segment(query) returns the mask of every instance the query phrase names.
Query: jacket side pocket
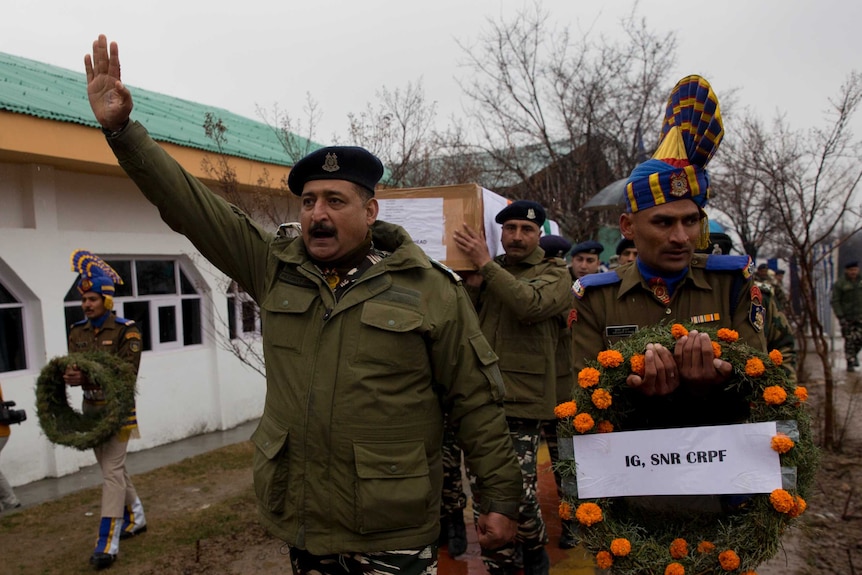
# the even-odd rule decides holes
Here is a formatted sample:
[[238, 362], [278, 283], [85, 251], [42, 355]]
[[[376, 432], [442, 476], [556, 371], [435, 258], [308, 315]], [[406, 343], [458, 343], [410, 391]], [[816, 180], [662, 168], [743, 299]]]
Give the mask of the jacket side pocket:
[[288, 430], [269, 418], [263, 417], [250, 439], [256, 448], [253, 460], [253, 472], [255, 493], [259, 503], [263, 508], [273, 513], [282, 513], [288, 486], [288, 466], [287, 441], [289, 434]]

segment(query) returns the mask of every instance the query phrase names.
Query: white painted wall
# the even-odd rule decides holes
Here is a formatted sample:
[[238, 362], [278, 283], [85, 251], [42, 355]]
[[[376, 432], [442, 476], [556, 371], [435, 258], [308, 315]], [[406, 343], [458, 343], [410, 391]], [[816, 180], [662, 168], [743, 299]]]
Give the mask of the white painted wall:
[[[141, 439], [130, 441], [130, 451], [138, 451], [208, 431], [227, 429], [261, 415], [266, 386], [262, 377], [215, 344], [215, 336], [226, 337], [226, 325], [215, 316], [224, 317], [226, 278], [206, 262], [184, 237], [171, 231], [129, 179], [73, 173], [48, 166], [0, 163], [0, 272], [7, 287], [28, 304], [25, 310], [25, 336], [28, 352], [28, 370], [0, 374], [5, 399], [12, 400], [27, 411], [28, 421], [12, 427], [12, 434], [0, 457], [0, 468], [14, 487], [46, 477], [66, 475], [95, 462], [92, 451], [81, 452], [47, 442], [39, 427], [35, 409], [35, 383], [40, 371], [50, 358], [67, 354], [66, 332], [63, 298], [77, 276], [70, 270], [69, 255], [76, 248], [85, 248], [105, 257], [183, 257], [196, 268], [201, 283], [204, 330], [204, 344], [168, 351], [144, 352], [139, 370], [137, 408]], [[70, 390], [70, 404], [80, 405], [80, 390]]]

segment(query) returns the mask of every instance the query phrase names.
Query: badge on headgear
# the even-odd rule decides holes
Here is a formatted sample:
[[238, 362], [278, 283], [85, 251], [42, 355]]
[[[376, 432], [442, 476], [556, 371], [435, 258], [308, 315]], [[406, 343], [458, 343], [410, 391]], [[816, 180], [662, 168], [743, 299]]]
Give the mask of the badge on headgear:
[[703, 215], [701, 235], [698, 242], [698, 249], [706, 248], [709, 244], [708, 220], [703, 209], [710, 195], [709, 178], [706, 166], [716, 152], [724, 134], [723, 124], [718, 100], [709, 83], [701, 76], [691, 75], [680, 80], [674, 88], [668, 100], [659, 145], [651, 159], [639, 165], [632, 171], [626, 186], [626, 210], [632, 213], [672, 201], [690, 199], [700, 208]]
[[103, 296], [105, 301], [105, 308], [109, 310], [113, 309], [113, 296], [115, 292], [115, 285], [122, 285], [123, 281], [117, 272], [101, 258], [87, 250], [79, 249], [72, 252], [70, 258], [71, 270], [81, 275], [76, 287], [80, 293], [94, 292]]

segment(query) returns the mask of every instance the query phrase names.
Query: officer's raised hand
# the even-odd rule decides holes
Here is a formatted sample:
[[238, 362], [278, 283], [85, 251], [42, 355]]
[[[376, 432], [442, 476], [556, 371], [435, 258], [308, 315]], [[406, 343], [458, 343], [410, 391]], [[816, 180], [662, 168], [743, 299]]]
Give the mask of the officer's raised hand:
[[101, 35], [93, 43], [93, 53], [85, 55], [84, 61], [87, 81], [88, 98], [96, 119], [103, 128], [110, 131], [119, 131], [127, 124], [133, 107], [131, 94], [121, 81], [117, 42], [110, 43], [110, 52], [106, 36]]

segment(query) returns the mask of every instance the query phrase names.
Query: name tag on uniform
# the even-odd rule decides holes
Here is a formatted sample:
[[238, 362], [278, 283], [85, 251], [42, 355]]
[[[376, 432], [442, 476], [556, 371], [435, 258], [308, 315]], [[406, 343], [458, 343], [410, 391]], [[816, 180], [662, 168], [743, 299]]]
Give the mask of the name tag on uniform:
[[113, 341], [111, 340], [104, 340], [100, 343], [104, 346], [109, 346], [113, 344]]
[[606, 336], [610, 338], [613, 337], [628, 337], [636, 333], [638, 329], [638, 325], [623, 325], [619, 326], [606, 326]]

